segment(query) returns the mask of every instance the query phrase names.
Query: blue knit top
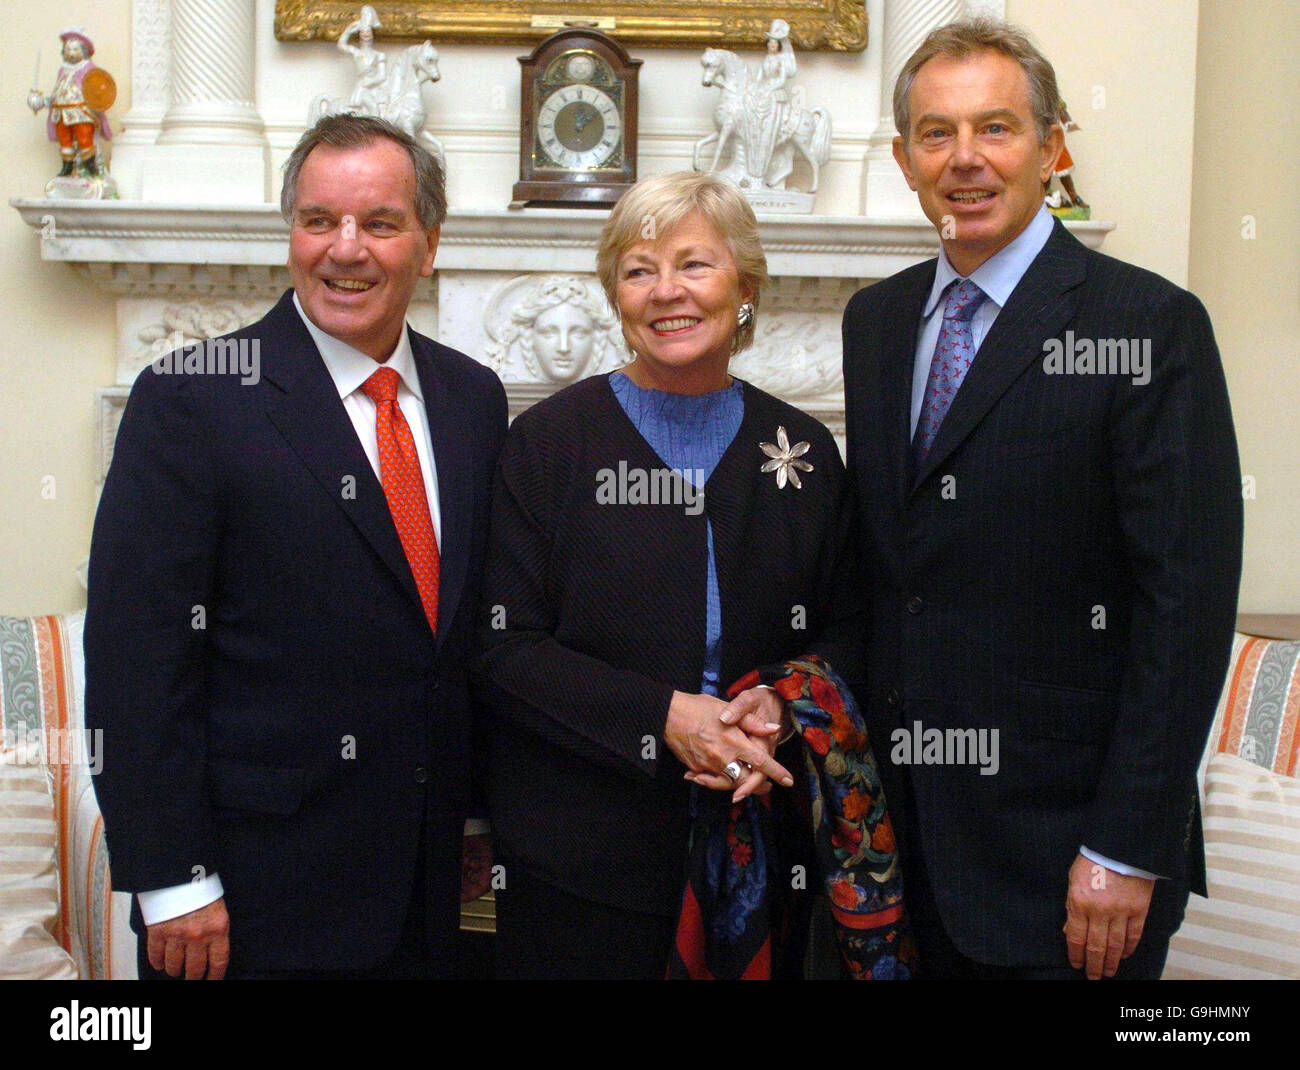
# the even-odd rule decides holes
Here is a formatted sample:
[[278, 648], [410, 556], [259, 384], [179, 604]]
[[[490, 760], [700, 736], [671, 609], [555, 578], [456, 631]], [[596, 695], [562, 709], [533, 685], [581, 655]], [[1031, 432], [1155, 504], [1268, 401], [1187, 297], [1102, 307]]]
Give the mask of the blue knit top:
[[[701, 490], [737, 433], [745, 413], [742, 382], [734, 379], [728, 388], [699, 395], [683, 395], [639, 387], [622, 372], [614, 372], [608, 381], [619, 403], [637, 430], [667, 467], [683, 472], [694, 486], [697, 474], [702, 472]], [[722, 617], [711, 524], [706, 516], [708, 561], [706, 597], [706, 646], [701, 693], [720, 696], [721, 640]]]

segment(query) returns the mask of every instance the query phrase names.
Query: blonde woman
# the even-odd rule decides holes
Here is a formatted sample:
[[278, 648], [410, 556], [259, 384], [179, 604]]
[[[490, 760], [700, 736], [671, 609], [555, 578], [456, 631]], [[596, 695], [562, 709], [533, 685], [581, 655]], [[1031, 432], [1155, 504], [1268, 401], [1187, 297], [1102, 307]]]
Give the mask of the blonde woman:
[[620, 200], [602, 233], [597, 270], [633, 358], [622, 370], [577, 382], [519, 416], [511, 430], [495, 488], [481, 667], [496, 727], [488, 795], [506, 887], [498, 891], [498, 973], [512, 977], [772, 976], [797, 972], [803, 943], [772, 935], [797, 929], [801, 906], [786, 902], [792, 866], [813, 866], [811, 839], [780, 832], [797, 818], [789, 789], [804, 771], [797, 742], [777, 753], [777, 740], [799, 731], [774, 690], [741, 685], [732, 704], [723, 696], [748, 671], [812, 651], [850, 672], [858, 659], [860, 615], [845, 543], [844, 473], [834, 439], [817, 420], [728, 374], [731, 357], [752, 342], [767, 267], [754, 214], [739, 190], [711, 175], [685, 172], [644, 179]]

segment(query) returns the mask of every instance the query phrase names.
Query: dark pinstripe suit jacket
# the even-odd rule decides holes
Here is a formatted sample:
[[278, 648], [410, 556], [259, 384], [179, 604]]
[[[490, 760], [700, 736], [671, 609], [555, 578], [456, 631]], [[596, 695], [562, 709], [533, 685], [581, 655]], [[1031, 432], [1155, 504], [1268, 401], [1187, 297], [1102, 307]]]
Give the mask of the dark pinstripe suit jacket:
[[[921, 264], [855, 294], [843, 318], [849, 476], [859, 500], [861, 561], [873, 604], [864, 707], [906, 856], [922, 852], [948, 934], [965, 955], [986, 963], [1024, 966], [1062, 963], [1067, 871], [1080, 845], [1160, 875], [1147, 932], [1173, 931], [1181, 917], [1189, 889], [1205, 890], [1195, 772], [1228, 661], [1241, 561], [1242, 510], [1237, 452], [1224, 377], [1208, 317], [1198, 299], [1154, 274], [1087, 250], [1059, 224], [991, 327], [925, 462], [915, 472], [909, 464], [909, 406], [917, 331], [936, 262]], [[919, 728], [997, 730], [1000, 770], [984, 776], [976, 765], [895, 763], [891, 733]], [[1106, 338], [1149, 350], [1149, 382], [1139, 374], [1055, 374], [1044, 364], [1050, 338], [1073, 350]]]

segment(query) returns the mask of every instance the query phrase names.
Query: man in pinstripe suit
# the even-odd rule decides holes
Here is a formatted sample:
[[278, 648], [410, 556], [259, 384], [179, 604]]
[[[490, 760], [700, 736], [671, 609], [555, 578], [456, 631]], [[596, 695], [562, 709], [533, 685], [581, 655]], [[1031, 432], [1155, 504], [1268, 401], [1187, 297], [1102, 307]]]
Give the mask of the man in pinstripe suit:
[[[1190, 891], [1206, 892], [1195, 773], [1228, 659], [1240, 569], [1242, 519], [1238, 460], [1224, 377], [1208, 317], [1196, 298], [1156, 275], [1086, 250], [1042, 207], [1042, 186], [1062, 145], [1053, 68], [1021, 32], [989, 20], [973, 20], [937, 29], [906, 64], [895, 87], [895, 157], [942, 240], [941, 256], [857, 293], [844, 314], [844, 358], [849, 468], [859, 500], [863, 567], [871, 586], [872, 628], [864, 706], [899, 832], [923, 970], [946, 977], [1158, 977]], [[994, 768], [971, 760], [972, 744], [992, 740], [1001, 753]]]

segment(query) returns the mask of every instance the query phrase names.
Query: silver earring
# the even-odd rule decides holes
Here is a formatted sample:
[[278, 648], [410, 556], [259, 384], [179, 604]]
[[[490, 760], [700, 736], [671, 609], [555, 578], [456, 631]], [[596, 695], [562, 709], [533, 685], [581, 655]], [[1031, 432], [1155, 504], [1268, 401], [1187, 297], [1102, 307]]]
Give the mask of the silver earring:
[[739, 306], [737, 314], [737, 327], [738, 331], [743, 331], [750, 327], [754, 320], [755, 309], [753, 304], [749, 302], [745, 302]]

